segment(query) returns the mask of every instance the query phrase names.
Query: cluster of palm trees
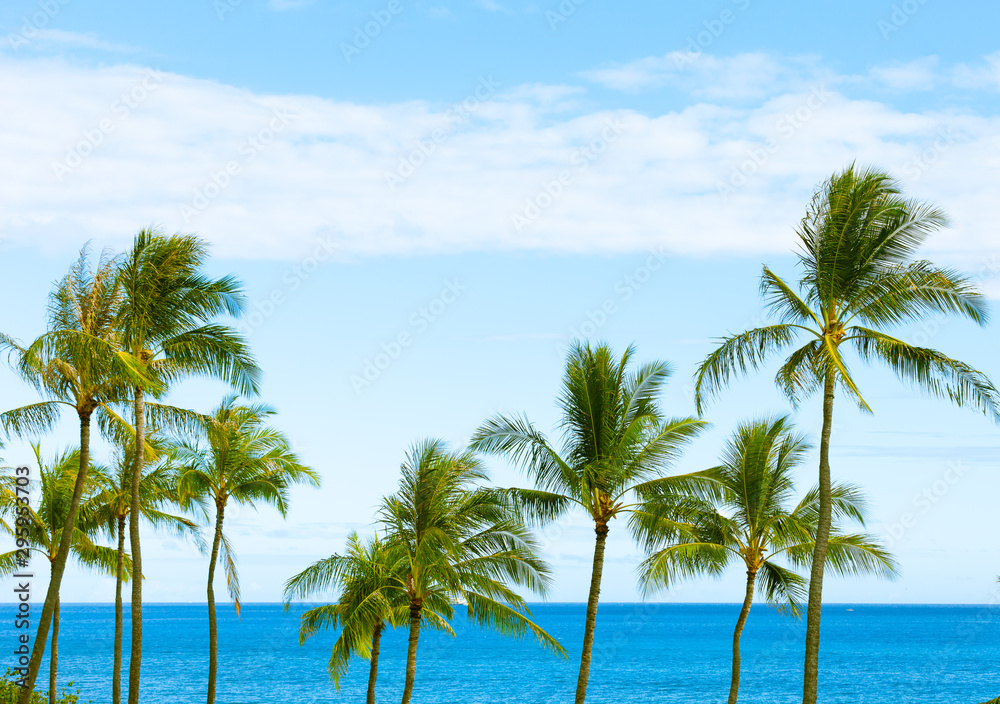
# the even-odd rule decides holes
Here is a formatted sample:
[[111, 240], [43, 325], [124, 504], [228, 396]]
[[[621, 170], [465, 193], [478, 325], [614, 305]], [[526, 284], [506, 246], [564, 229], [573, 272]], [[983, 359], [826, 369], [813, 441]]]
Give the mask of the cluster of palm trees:
[[[666, 418], [658, 400], [671, 369], [662, 361], [632, 366], [633, 348], [618, 357], [604, 344], [575, 343], [568, 357], [559, 404], [563, 437], [555, 445], [523, 415], [498, 415], [483, 423], [464, 452], [449, 455], [438, 440], [416, 446], [404, 464], [399, 494], [385, 499], [377, 520], [382, 533], [366, 540], [351, 534], [346, 551], [315, 563], [286, 584], [286, 601], [336, 589], [337, 602], [309, 610], [302, 616], [301, 641], [330, 626], [341, 629], [327, 669], [335, 683], [342, 677], [353, 654], [371, 659], [367, 702], [374, 702], [379, 642], [385, 628], [408, 626], [410, 636], [403, 704], [409, 702], [414, 683], [417, 644], [421, 625], [447, 629], [453, 601], [466, 601], [472, 618], [518, 635], [530, 628], [545, 646], [564, 652], [530, 620], [530, 612], [506, 585], [521, 585], [543, 594], [548, 572], [535, 555], [527, 528], [557, 520], [571, 510], [583, 510], [594, 520], [595, 546], [575, 702], [586, 701], [606, 541], [613, 520], [622, 517], [647, 556], [639, 567], [639, 583], [646, 593], [669, 587], [679, 579], [718, 574], [734, 563], [746, 568], [746, 593], [734, 633], [730, 704], [737, 701], [740, 678], [740, 638], [756, 594], [796, 615], [807, 602], [803, 704], [816, 703], [822, 586], [825, 573], [895, 575], [895, 561], [873, 536], [849, 528], [864, 525], [866, 510], [860, 488], [831, 481], [830, 448], [834, 398], [838, 390], [870, 413], [844, 353], [852, 349], [861, 362], [882, 362], [901, 379], [926, 392], [1000, 419], [1000, 394], [986, 375], [935, 350], [912, 345], [888, 333], [888, 328], [943, 314], [958, 314], [984, 326], [988, 320], [985, 300], [968, 278], [914, 256], [928, 236], [947, 222], [940, 210], [904, 198], [890, 175], [850, 166], [820, 186], [798, 229], [801, 277], [795, 286], [764, 267], [760, 288], [775, 323], [723, 338], [694, 374], [698, 412], [734, 378], [762, 368], [773, 354], [787, 352], [775, 382], [794, 407], [822, 390], [823, 423], [819, 446], [819, 482], [794, 505], [792, 473], [810, 447], [783, 416], [746, 421], [734, 433], [715, 468], [684, 474], [668, 473], [686, 444], [707, 426], [700, 418]], [[525, 470], [533, 488], [485, 489], [479, 482], [478, 454], [499, 455]], [[466, 528], [455, 511], [478, 496], [489, 497], [495, 512], [489, 530]], [[508, 537], [470, 556], [467, 540], [498, 530]], [[480, 566], [506, 583], [489, 594], [471, 582]], [[473, 487], [463, 489], [455, 479], [462, 466], [476, 467]]]
[[[1, 523], [8, 530], [27, 528], [31, 550], [49, 558], [50, 579], [18, 703], [30, 701], [47, 643], [51, 643], [49, 700], [54, 703], [57, 670], [60, 587], [69, 557], [116, 577], [115, 645], [112, 702], [120, 704], [124, 633], [123, 582], [131, 582], [131, 629], [127, 702], [139, 702], [142, 644], [141, 521], [174, 528], [200, 541], [196, 522], [181, 514], [195, 512], [215, 521], [208, 581], [210, 660], [208, 702], [214, 701], [216, 634], [213, 584], [215, 565], [221, 549], [230, 593], [239, 610], [239, 585], [231, 548], [222, 530], [227, 503], [269, 504], [286, 514], [290, 486], [301, 481], [319, 483], [318, 475], [299, 461], [286, 437], [267, 423], [274, 410], [266, 406], [240, 404], [238, 395], [228, 395], [212, 413], [204, 414], [159, 403], [177, 381], [194, 375], [222, 379], [243, 395], [257, 394], [260, 371], [245, 340], [219, 317], [240, 315], [245, 304], [240, 285], [233, 277], [211, 279], [202, 273], [207, 254], [206, 243], [191, 235], [166, 236], [152, 229], [138, 232], [129, 251], [117, 258], [104, 252], [94, 263], [87, 247], [50, 295], [47, 331], [26, 346], [0, 333], [0, 343], [17, 373], [44, 397], [40, 402], [0, 413], [0, 427], [9, 436], [36, 438], [59, 423], [61, 409], [73, 409], [79, 422], [80, 445], [46, 462], [35, 444], [39, 474], [34, 480], [35, 499], [24, 527]], [[91, 427], [95, 418], [101, 433], [115, 450], [111, 469], [91, 460]], [[19, 501], [13, 490], [13, 474], [9, 469], [0, 486], [0, 513], [13, 516]], [[17, 570], [16, 552], [0, 556], [0, 568], [6, 575]], [[94, 544], [94, 538], [101, 534], [117, 542], [117, 549]]]
[[[871, 413], [850, 369], [848, 351], [860, 362], [882, 362], [899, 378], [935, 396], [1000, 419], [1000, 394], [984, 374], [933, 349], [914, 346], [890, 334], [890, 329], [928, 317], [954, 313], [985, 326], [987, 305], [971, 279], [916, 257], [917, 249], [947, 221], [937, 208], [903, 198], [897, 184], [885, 173], [850, 166], [821, 185], [798, 228], [800, 279], [789, 284], [765, 266], [760, 289], [774, 323], [723, 338], [695, 372], [696, 417], [667, 417], [660, 398], [672, 370], [665, 361], [636, 365], [633, 346], [618, 355], [607, 344], [576, 341], [569, 350], [560, 397], [561, 437], [553, 442], [524, 415], [500, 414], [484, 421], [463, 450], [432, 438], [415, 444], [404, 458], [398, 490], [380, 502], [373, 536], [350, 535], [346, 551], [318, 561], [285, 583], [286, 603], [333, 590], [336, 600], [303, 613], [299, 639], [337, 630], [327, 670], [336, 684], [355, 655], [370, 660], [368, 702], [374, 702], [381, 637], [386, 629], [409, 629], [403, 704], [413, 697], [420, 632], [426, 627], [449, 632], [459, 603], [474, 622], [520, 638], [529, 635], [558, 656], [568, 653], [535, 621], [523, 593], [545, 596], [553, 580], [532, 530], [581, 510], [594, 522], [595, 542], [575, 702], [586, 701], [607, 538], [618, 517], [646, 556], [637, 567], [640, 588], [649, 595], [692, 577], [720, 574], [735, 564], [747, 571], [743, 606], [734, 629], [730, 703], [739, 697], [741, 636], [756, 596], [793, 614], [806, 613], [803, 704], [816, 703], [823, 578], [825, 573], [895, 575], [895, 562], [875, 537], [863, 532], [867, 509], [859, 487], [833, 482], [830, 461], [834, 400], [839, 393]], [[124, 635], [122, 585], [131, 582], [131, 642], [127, 701], [138, 704], [142, 641], [141, 520], [189, 534], [210, 553], [207, 590], [210, 644], [207, 702], [214, 702], [217, 671], [214, 579], [216, 564], [222, 562], [230, 597], [240, 610], [239, 581], [223, 522], [228, 503], [269, 504], [285, 514], [291, 485], [320, 479], [295, 456], [285, 435], [268, 425], [274, 409], [239, 401], [258, 392], [260, 371], [244, 338], [219, 319], [240, 315], [246, 302], [236, 279], [204, 276], [205, 244], [194, 237], [145, 230], [122, 257], [101, 256], [94, 266], [87, 250], [50, 296], [48, 331], [26, 346], [0, 334], [17, 372], [43, 395], [43, 401], [0, 414], [4, 433], [33, 438], [57, 424], [60, 408], [71, 408], [79, 417], [80, 447], [43, 463], [32, 518], [32, 546], [51, 561], [51, 576], [20, 704], [28, 702], [50, 632], [54, 697], [60, 585], [69, 556], [117, 577], [114, 704], [119, 704]], [[735, 378], [761, 369], [778, 353], [786, 355], [774, 381], [794, 407], [823, 392], [818, 483], [798, 499], [792, 477], [811, 447], [785, 416], [758, 415], [736, 427], [716, 466], [687, 474], [673, 471], [685, 447], [708, 426], [701, 415]], [[234, 391], [207, 415], [161, 403], [178, 379], [206, 375], [228, 382]], [[521, 468], [532, 486], [501, 489], [488, 485], [485, 456], [500, 457]], [[111, 470], [90, 460], [91, 419], [117, 451]], [[212, 524], [211, 541], [201, 541], [196, 517]], [[12, 513], [14, 498], [3, 483], [4, 509]], [[13, 554], [0, 556], [0, 569], [14, 570]], [[97, 534], [117, 541], [116, 549], [95, 544]]]

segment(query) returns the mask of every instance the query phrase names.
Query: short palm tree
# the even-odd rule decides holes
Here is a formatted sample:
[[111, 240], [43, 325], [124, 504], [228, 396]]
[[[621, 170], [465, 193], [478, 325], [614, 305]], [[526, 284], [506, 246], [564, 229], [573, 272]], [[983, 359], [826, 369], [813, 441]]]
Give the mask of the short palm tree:
[[[242, 312], [245, 300], [239, 282], [231, 276], [211, 280], [202, 271], [207, 255], [207, 243], [192, 235], [167, 236], [155, 230], [145, 229], [137, 234], [118, 271], [123, 300], [115, 323], [124, 356], [146, 371], [149, 380], [132, 385], [131, 392], [135, 431], [140, 447], [145, 441], [147, 415], [156, 414], [151, 419], [162, 427], [178, 422], [189, 427], [194, 418], [175, 409], [159, 414], [146, 402], [146, 395], [162, 396], [173, 381], [189, 376], [206, 376], [222, 379], [244, 394], [257, 393], [259, 370], [244, 338], [231, 328], [213, 321], [221, 314], [237, 316]], [[138, 704], [142, 653], [142, 580], [133, 580], [130, 612], [132, 621], [128, 703]], [[130, 550], [137, 572], [141, 572], [141, 546], [139, 526], [141, 513], [140, 483], [145, 453], [135, 453], [129, 519]]]
[[70, 546], [90, 468], [90, 440], [92, 419], [96, 416], [100, 427], [116, 436], [127, 434], [127, 425], [113, 409], [126, 397], [131, 383], [145, 383], [143, 372], [117, 353], [117, 339], [114, 324], [122, 296], [116, 274], [116, 262], [105, 253], [92, 266], [88, 247], [84, 248], [71, 270], [55, 287], [49, 298], [48, 331], [25, 348], [9, 337], [0, 334], [0, 349], [6, 349], [15, 359], [15, 371], [48, 399], [0, 414], [0, 424], [6, 432], [22, 436], [35, 436], [52, 428], [57, 422], [60, 408], [70, 408], [78, 418], [80, 433], [79, 469], [67, 509], [59, 547], [52, 565], [52, 575], [38, 622], [37, 633], [25, 678], [26, 685], [19, 695], [18, 704], [28, 704], [41, 664], [70, 550]]
[[[794, 508], [790, 504], [794, 487], [792, 475], [810, 446], [803, 438], [793, 433], [787, 418], [749, 422], [740, 426], [726, 446], [717, 478], [722, 488], [717, 511], [707, 512], [685, 535], [673, 535], [664, 541], [651, 521], [647, 545], [653, 552], [641, 566], [641, 581], [647, 593], [670, 586], [679, 580], [705, 574], [720, 574], [733, 563], [743, 565], [747, 576], [745, 598], [734, 632], [732, 670], [729, 704], [737, 703], [740, 680], [740, 639], [758, 589], [770, 604], [799, 616], [807, 582], [794, 570], [810, 564], [817, 530], [818, 493], [813, 489]], [[842, 533], [835, 524], [828, 544], [830, 566], [839, 574], [872, 573], [887, 577], [894, 573], [895, 563], [883, 547], [870, 535]], [[857, 490], [849, 486], [833, 485], [833, 508], [836, 518], [864, 523], [864, 503]], [[775, 558], [782, 558], [791, 568], [781, 565]]]
[[204, 448], [188, 443], [180, 443], [173, 452], [180, 472], [179, 494], [183, 504], [199, 503], [205, 509], [209, 503], [214, 508], [215, 524], [207, 582], [210, 652], [207, 703], [214, 704], [217, 670], [217, 635], [214, 585], [215, 569], [221, 553], [229, 591], [238, 614], [241, 607], [238, 576], [233, 549], [223, 532], [226, 507], [230, 500], [242, 505], [270, 504], [283, 516], [287, 516], [290, 487], [304, 481], [319, 487], [318, 473], [300, 462], [284, 433], [266, 424], [275, 411], [266, 405], [240, 405], [235, 396], [227, 396], [205, 422], [204, 432], [208, 445]]
[[532, 520], [541, 524], [558, 518], [574, 507], [582, 508], [594, 521], [596, 541], [575, 704], [582, 704], [586, 697], [606, 542], [611, 520], [626, 514], [637, 521], [655, 503], [662, 527], [668, 524], [667, 514], [682, 517], [694, 496], [713, 492], [710, 471], [665, 477], [664, 473], [685, 447], [707, 424], [694, 418], [665, 419], [659, 404], [659, 395], [672, 370], [665, 362], [652, 362], [633, 370], [630, 365], [635, 350], [631, 346], [618, 358], [606, 344], [576, 343], [570, 351], [559, 402], [564, 433], [561, 452], [554, 449], [546, 437], [524, 417], [499, 415], [487, 421], [473, 436], [472, 449], [504, 456], [525, 469], [537, 488], [512, 490], [511, 495], [521, 510]]
[[790, 353], [778, 372], [775, 383], [794, 404], [821, 390], [823, 394], [823, 421], [819, 457], [819, 524], [809, 586], [803, 704], [816, 703], [823, 574], [832, 522], [830, 446], [835, 391], [839, 389], [866, 411], [871, 411], [849, 369], [844, 352], [852, 348], [862, 362], [882, 362], [900, 378], [935, 396], [1000, 417], [1000, 393], [983, 373], [936, 350], [912, 345], [886, 332], [888, 328], [943, 314], [957, 314], [983, 325], [987, 320], [987, 303], [970, 280], [956, 272], [913, 257], [929, 235], [946, 224], [944, 213], [928, 205], [903, 199], [896, 181], [884, 173], [852, 166], [828, 179], [817, 192], [799, 228], [801, 276], [797, 290], [765, 266], [760, 289], [777, 323], [725, 337], [700, 366], [696, 375], [696, 398], [700, 412], [708, 398], [717, 395], [732, 377], [760, 368], [771, 355], [791, 347], [802, 334], [808, 341]]
[[[124, 567], [127, 556], [125, 547], [126, 525], [131, 509], [131, 474], [135, 466], [134, 459], [135, 446], [134, 442], [117, 449], [117, 460], [106, 478], [102, 489], [85, 503], [83, 519], [87, 525], [101, 529], [117, 543], [114, 656], [112, 679], [112, 703], [121, 703], [121, 684], [123, 633], [123, 584], [127, 579]], [[188, 518], [168, 511], [169, 507], [179, 505], [178, 478], [163, 441], [151, 433], [147, 437], [147, 458], [139, 487], [141, 517], [154, 527], [172, 529], [180, 535], [198, 537], [198, 526]]]
[[426, 440], [415, 445], [406, 455], [398, 492], [384, 500], [378, 515], [388, 534], [391, 547], [402, 551], [402, 564], [387, 592], [391, 604], [397, 597], [405, 600], [409, 629], [406, 675], [402, 704], [409, 704], [414, 689], [418, 638], [428, 608], [446, 619], [452, 617], [451, 601], [461, 601], [467, 604], [469, 618], [478, 624], [498, 628], [505, 634], [522, 637], [530, 631], [543, 647], [564, 655], [562, 646], [534, 622], [523, 598], [512, 587], [522, 587], [544, 596], [550, 581], [549, 567], [537, 557], [537, 545], [503, 493], [480, 486], [488, 478], [479, 460], [470, 451], [451, 453], [441, 440]]
[[[33, 448], [39, 471], [36, 487], [36, 507], [28, 510], [28, 524], [18, 527], [26, 532], [29, 550], [45, 557], [50, 565], [50, 576], [54, 571], [63, 541], [62, 536], [74, 494], [74, 486], [80, 471], [80, 450], [65, 451], [47, 462], [42, 457], [39, 445], [35, 444]], [[82, 522], [73, 527], [69, 550], [79, 564], [109, 575], [115, 573], [116, 560], [114, 548], [96, 545]], [[49, 703], [55, 704], [57, 697], [58, 643], [60, 620], [60, 601], [58, 597], [54, 607], [51, 628], [49, 682]], [[106, 477], [103, 466], [92, 465], [84, 492], [85, 503]], [[17, 551], [0, 556], [0, 564], [9, 565]], [[123, 567], [127, 575], [131, 573], [131, 562], [126, 560]]]
[[[292, 600], [335, 589], [340, 589], [338, 602], [309, 609], [301, 617], [300, 644], [325, 628], [339, 628], [340, 632], [331, 652], [328, 669], [331, 680], [339, 689], [339, 681], [347, 672], [350, 660], [356, 655], [370, 660], [367, 703], [374, 704], [381, 635], [386, 627], [395, 628], [408, 622], [409, 601], [400, 586], [406, 583], [401, 571], [403, 554], [376, 535], [368, 541], [362, 541], [355, 532], [348, 536], [346, 554], [336, 554], [316, 562], [289, 580], [285, 588], [286, 609]], [[422, 622], [437, 627], [447, 627], [447, 620], [426, 603], [422, 610]], [[437, 608], [451, 609], [446, 601]]]

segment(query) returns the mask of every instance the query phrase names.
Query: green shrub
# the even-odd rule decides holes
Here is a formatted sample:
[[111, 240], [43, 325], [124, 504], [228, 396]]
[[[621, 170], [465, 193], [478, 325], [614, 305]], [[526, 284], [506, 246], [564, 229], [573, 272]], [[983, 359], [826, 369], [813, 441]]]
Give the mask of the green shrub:
[[[0, 704], [16, 704], [21, 688], [15, 683], [19, 675], [9, 668], [0, 680]], [[67, 691], [65, 686], [56, 699], [57, 704], [78, 704], [80, 700], [79, 689], [75, 693]], [[43, 694], [36, 690], [31, 697], [31, 704], [47, 704], [48, 700], [47, 692]], [[74, 683], [70, 681], [66, 686], [71, 687]]]

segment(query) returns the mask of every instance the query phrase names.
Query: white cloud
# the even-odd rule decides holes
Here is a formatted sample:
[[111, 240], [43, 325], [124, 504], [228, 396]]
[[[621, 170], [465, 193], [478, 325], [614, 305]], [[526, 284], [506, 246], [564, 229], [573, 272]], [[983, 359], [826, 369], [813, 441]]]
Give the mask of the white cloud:
[[974, 89], [990, 89], [995, 90], [1000, 89], [1000, 51], [983, 58], [983, 62], [973, 65], [963, 64], [955, 68], [952, 75], [953, 82], [960, 87]]
[[716, 100], [732, 100], [759, 99], [779, 89], [792, 90], [820, 80], [828, 79], [830, 72], [821, 68], [813, 57], [798, 57], [783, 60], [765, 53], [747, 53], [729, 57], [674, 51], [660, 57], [648, 57], [624, 64], [583, 72], [583, 76], [593, 82], [615, 90], [634, 92], [666, 86], [680, 88], [697, 97]]
[[932, 90], [937, 85], [939, 77], [938, 73], [939, 59], [935, 56], [929, 56], [905, 63], [899, 62], [883, 66], [874, 67], [870, 73], [870, 79], [876, 83], [894, 90], [907, 91], [921, 91]]
[[82, 33], [56, 29], [37, 29], [29, 35], [22, 35], [12, 34], [5, 38], [0, 38], [0, 48], [18, 50], [25, 46], [36, 50], [41, 49], [49, 50], [56, 47], [78, 49], [86, 49], [111, 52], [124, 53], [134, 52], [135, 48], [124, 45], [115, 44], [102, 40], [96, 35], [92, 33]]
[[[14, 106], [0, 127], [0, 160], [18, 167], [0, 173], [0, 236], [10, 245], [74, 250], [87, 238], [124, 243], [136, 229], [157, 222], [169, 230], [197, 231], [214, 242], [219, 255], [294, 259], [315, 248], [317, 238], [332, 238], [346, 255], [498, 250], [633, 251], [656, 247], [690, 254], [786, 251], [793, 243], [793, 230], [816, 183], [853, 160], [877, 164], [899, 174], [909, 194], [937, 202], [952, 214], [955, 228], [933, 239], [936, 250], [956, 256], [998, 249], [994, 225], [1000, 218], [1000, 118], [972, 113], [910, 112], [837, 92], [851, 84], [833, 75], [828, 86], [793, 79], [790, 87], [769, 84], [763, 97], [738, 104], [708, 98], [732, 80], [729, 63], [704, 56], [702, 101], [659, 116], [631, 110], [585, 111], [579, 89], [561, 86], [504, 87], [479, 102], [469, 85], [469, 112], [455, 123], [454, 114], [419, 101], [392, 105], [361, 105], [306, 96], [264, 95], [178, 75], [158, 76], [135, 66], [86, 68], [60, 61], [0, 58], [0, 100]], [[59, 181], [53, 166], [84, 150], [91, 154]], [[773, 60], [776, 74], [805, 75], [802, 62]], [[403, 165], [413, 170], [391, 189], [386, 179]], [[519, 230], [514, 215], [530, 221]]]

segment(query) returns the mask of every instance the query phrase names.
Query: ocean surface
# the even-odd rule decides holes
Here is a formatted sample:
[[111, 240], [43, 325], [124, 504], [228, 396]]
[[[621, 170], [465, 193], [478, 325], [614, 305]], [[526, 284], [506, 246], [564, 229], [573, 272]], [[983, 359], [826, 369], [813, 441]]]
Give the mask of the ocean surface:
[[[1000, 607], [831, 605], [824, 607], [821, 664], [821, 701], [827, 704], [897, 704], [901, 702], [976, 704], [1000, 695]], [[607, 604], [599, 609], [588, 702], [705, 704], [726, 701], [730, 674], [732, 631], [740, 608], [736, 605]], [[532, 640], [516, 641], [467, 623], [461, 606], [454, 625], [457, 637], [424, 630], [419, 646], [414, 704], [499, 704], [505, 702], [561, 704], [573, 701], [585, 609], [583, 604], [533, 605], [536, 620], [570, 650], [569, 660], [545, 652]], [[364, 702], [369, 662], [356, 659], [338, 693], [327, 680], [326, 664], [335, 633], [324, 633], [299, 646], [296, 625], [304, 605], [285, 613], [278, 604], [246, 604], [240, 619], [226, 603], [219, 608], [219, 704]], [[205, 605], [149, 604], [144, 607], [143, 695], [149, 704], [194, 704], [204, 702], [208, 641]], [[800, 701], [804, 623], [755, 605], [743, 637], [743, 675], [739, 701], [749, 704], [792, 704]], [[82, 702], [110, 703], [114, 605], [63, 604], [59, 648], [59, 680], [81, 690]], [[383, 636], [377, 695], [378, 702], [397, 702], [402, 692], [407, 631], [401, 629]], [[2, 635], [12, 647], [0, 649], [13, 664], [13, 610]]]

